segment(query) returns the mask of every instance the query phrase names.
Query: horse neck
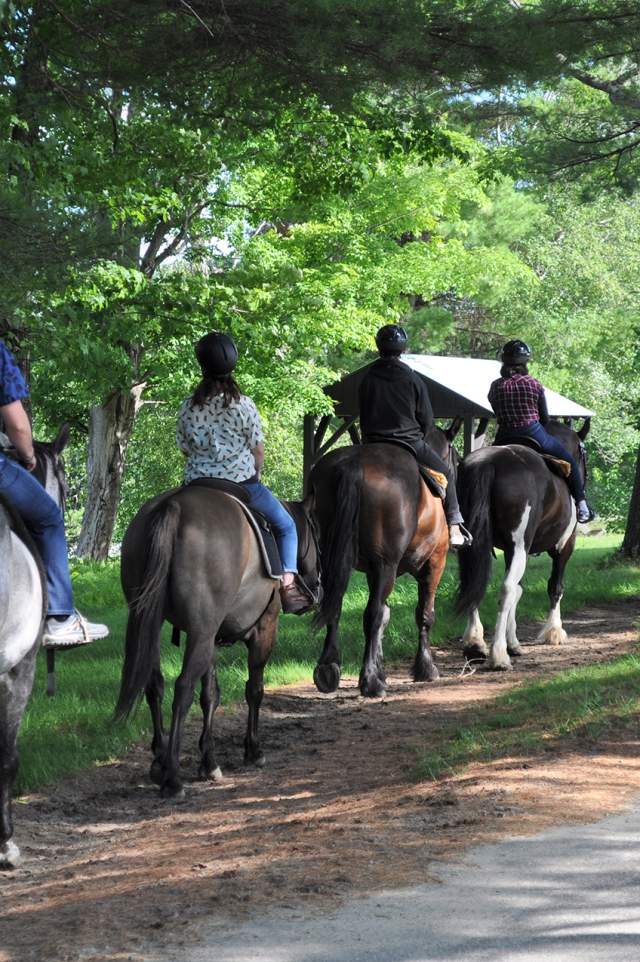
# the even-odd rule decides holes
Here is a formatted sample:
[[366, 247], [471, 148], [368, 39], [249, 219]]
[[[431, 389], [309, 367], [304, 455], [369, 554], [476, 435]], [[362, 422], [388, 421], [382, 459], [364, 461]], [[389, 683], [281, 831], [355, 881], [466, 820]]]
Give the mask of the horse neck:
[[58, 456], [50, 449], [50, 445], [45, 442], [35, 441], [34, 446], [36, 457], [36, 467], [33, 474], [63, 512], [65, 508], [65, 495], [64, 470]]

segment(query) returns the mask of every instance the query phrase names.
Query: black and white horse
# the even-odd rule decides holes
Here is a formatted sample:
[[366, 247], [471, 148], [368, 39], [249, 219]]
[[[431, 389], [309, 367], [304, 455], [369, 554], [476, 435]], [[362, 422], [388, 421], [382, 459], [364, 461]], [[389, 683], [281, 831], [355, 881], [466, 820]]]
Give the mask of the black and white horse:
[[[497, 671], [511, 668], [510, 657], [522, 654], [517, 637], [516, 611], [522, 592], [521, 582], [529, 554], [548, 553], [553, 561], [548, 587], [550, 606], [548, 617], [538, 636], [538, 642], [559, 645], [566, 640], [560, 612], [565, 567], [573, 551], [576, 537], [576, 507], [565, 480], [552, 472], [540, 454], [521, 443], [483, 448], [467, 456], [461, 464], [458, 473], [461, 511], [473, 536], [473, 543], [459, 553], [460, 579], [457, 610], [466, 614], [468, 619], [463, 638], [464, 653], [469, 658], [488, 658], [487, 666]], [[505, 575], [502, 585], [495, 629], [490, 651], [486, 643], [478, 610], [489, 581], [494, 546], [504, 551]], [[585, 480], [586, 464], [583, 442], [591, 423], [587, 419], [578, 433], [555, 421], [545, 426], [576, 459]]]
[[[41, 640], [46, 608], [46, 578], [37, 550], [22, 521], [9, 503], [0, 498], [0, 869], [10, 869], [18, 864], [20, 857], [18, 846], [12, 841], [13, 830], [11, 804], [11, 794], [18, 767], [17, 739], [20, 724], [32, 690], [36, 659]], [[36, 442], [34, 446], [37, 460], [35, 475], [60, 505], [64, 504], [65, 489], [64, 472], [59, 455], [69, 435], [65, 426], [53, 443]]]

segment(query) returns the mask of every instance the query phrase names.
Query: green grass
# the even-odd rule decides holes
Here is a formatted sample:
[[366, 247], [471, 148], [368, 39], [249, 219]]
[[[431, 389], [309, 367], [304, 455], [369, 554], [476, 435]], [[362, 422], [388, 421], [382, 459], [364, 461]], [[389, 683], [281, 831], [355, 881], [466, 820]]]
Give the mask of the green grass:
[[640, 710], [640, 659], [635, 655], [627, 655], [608, 662], [558, 673], [554, 678], [527, 684], [498, 697], [488, 709], [474, 709], [472, 723], [448, 733], [440, 746], [420, 753], [415, 773], [418, 779], [436, 779], [444, 774], [459, 771], [472, 762], [493, 760], [498, 758], [536, 754], [567, 738], [579, 738], [583, 741], [597, 739], [609, 727], [636, 715]]
[[[126, 611], [120, 591], [117, 563], [101, 565], [75, 563], [73, 572], [77, 604], [91, 619], [106, 621], [112, 633], [108, 639], [57, 657], [58, 694], [52, 699], [45, 696], [46, 675], [44, 655], [40, 655], [33, 695], [24, 718], [20, 738], [21, 764], [17, 789], [24, 793], [62, 776], [120, 756], [130, 745], [150, 737], [150, 725], [146, 705], [125, 725], [116, 725], [110, 721], [119, 685]], [[621, 600], [640, 593], [640, 567], [629, 564], [612, 563], [612, 556], [619, 544], [619, 537], [579, 538], [578, 548], [569, 565], [563, 612], [568, 612], [596, 602]], [[266, 685], [275, 686], [310, 679], [322, 642], [322, 635], [311, 630], [309, 617], [283, 616], [277, 645], [266, 671]], [[385, 657], [388, 664], [412, 657], [417, 642], [413, 613], [416, 601], [416, 583], [409, 577], [401, 578], [391, 598], [392, 616], [385, 638]], [[354, 574], [345, 602], [341, 630], [344, 674], [358, 674], [363, 647], [361, 619], [367, 593], [363, 576]], [[438, 620], [432, 634], [435, 647], [462, 634], [463, 621], [452, 613], [457, 579], [457, 564], [451, 559], [441, 583], [436, 606]], [[219, 653], [219, 674], [223, 705], [243, 699], [246, 676], [246, 650], [240, 643]], [[531, 558], [524, 583], [525, 591], [519, 609], [519, 618], [543, 618], [547, 607], [546, 584], [549, 572], [548, 558]], [[164, 633], [163, 670], [169, 683], [165, 703], [168, 711], [171, 701], [171, 684], [180, 670], [181, 653], [168, 643], [168, 632]], [[496, 615], [496, 589], [502, 569], [501, 561], [494, 564], [494, 582], [481, 612], [490, 626]]]

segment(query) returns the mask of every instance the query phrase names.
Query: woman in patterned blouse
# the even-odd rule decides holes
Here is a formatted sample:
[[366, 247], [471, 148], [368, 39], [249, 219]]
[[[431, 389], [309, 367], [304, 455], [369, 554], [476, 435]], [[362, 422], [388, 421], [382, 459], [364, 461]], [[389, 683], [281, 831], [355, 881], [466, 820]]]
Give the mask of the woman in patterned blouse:
[[281, 593], [283, 610], [292, 614], [309, 608], [309, 600], [294, 583], [297, 570], [297, 533], [294, 521], [279, 501], [260, 480], [264, 457], [264, 438], [260, 418], [254, 402], [241, 392], [232, 374], [238, 359], [237, 347], [230, 336], [212, 331], [196, 344], [196, 355], [202, 371], [202, 378], [194, 393], [182, 403], [178, 416], [177, 444], [187, 459], [184, 480], [186, 484], [199, 477], [220, 478], [242, 484], [249, 495], [250, 505], [267, 518], [273, 530], [281, 557], [283, 570]]

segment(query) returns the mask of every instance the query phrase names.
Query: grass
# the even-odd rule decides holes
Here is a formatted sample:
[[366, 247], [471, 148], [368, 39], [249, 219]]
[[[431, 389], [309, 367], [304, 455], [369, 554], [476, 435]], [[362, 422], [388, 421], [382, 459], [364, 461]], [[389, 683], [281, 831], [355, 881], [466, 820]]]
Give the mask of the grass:
[[[39, 656], [34, 692], [23, 722], [20, 738], [21, 765], [16, 789], [23, 793], [47, 784], [62, 776], [119, 757], [130, 745], [150, 738], [149, 716], [145, 706], [124, 726], [110, 721], [119, 685], [126, 610], [120, 591], [117, 563], [103, 565], [75, 563], [73, 573], [77, 604], [91, 619], [104, 621], [110, 626], [111, 637], [88, 647], [61, 654], [57, 659], [58, 694], [52, 699], [45, 696], [46, 674], [44, 655]], [[563, 610], [569, 612], [597, 602], [622, 600], [640, 593], [640, 568], [635, 565], [611, 562], [619, 537], [581, 538], [569, 566]], [[323, 639], [311, 630], [309, 617], [283, 616], [278, 643], [266, 671], [266, 685], [276, 686], [310, 679]], [[401, 578], [391, 598], [392, 616], [385, 638], [385, 658], [389, 664], [413, 656], [417, 640], [413, 616], [417, 588], [412, 578]], [[361, 618], [367, 595], [365, 578], [354, 573], [345, 603], [341, 630], [344, 674], [358, 674], [363, 648]], [[437, 597], [437, 622], [432, 634], [435, 647], [461, 634], [464, 622], [453, 614], [453, 602], [457, 581], [457, 565], [452, 559], [447, 568]], [[239, 644], [219, 652], [219, 675], [223, 705], [243, 700], [246, 675], [245, 647]], [[519, 609], [520, 618], [542, 618], [547, 608], [546, 584], [549, 572], [548, 558], [531, 558], [524, 581], [525, 591]], [[180, 670], [181, 653], [169, 644], [166, 630], [162, 666], [169, 685], [166, 697], [167, 709], [171, 701], [171, 684]], [[496, 615], [496, 590], [503, 565], [494, 564], [494, 582], [481, 612], [488, 626]], [[452, 764], [453, 758], [429, 762], [435, 768]], [[486, 738], [479, 730], [466, 740]], [[244, 731], [238, 730], [239, 743]]]
[[473, 723], [448, 734], [445, 744], [420, 754], [416, 770], [417, 779], [436, 779], [444, 774], [460, 770], [470, 763], [514, 755], [533, 754], [550, 747], [558, 740], [574, 737], [583, 740], [597, 739], [608, 727], [638, 713], [640, 709], [640, 658], [635, 655], [626, 655], [609, 662], [561, 672], [551, 679], [543, 680], [522, 686], [497, 698], [490, 708], [482, 710], [475, 709]]

